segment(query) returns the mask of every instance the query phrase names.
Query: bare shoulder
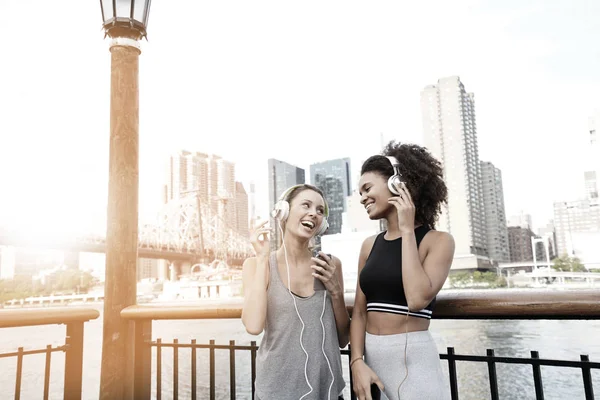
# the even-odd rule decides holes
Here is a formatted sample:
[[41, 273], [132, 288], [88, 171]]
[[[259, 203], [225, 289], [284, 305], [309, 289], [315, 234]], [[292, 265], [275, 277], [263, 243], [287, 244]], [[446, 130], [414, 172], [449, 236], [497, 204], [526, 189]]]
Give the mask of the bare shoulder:
[[378, 235], [379, 234], [375, 234], [366, 238], [363, 242], [361, 248], [361, 256], [368, 256]]
[[430, 240], [434, 243], [446, 242], [447, 243], [452, 242], [453, 244], [454, 240], [454, 239], [452, 235], [448, 232], [444, 231], [440, 231], [432, 229], [427, 233], [425, 237], [430, 237], [432, 238], [428, 240]]
[[433, 229], [427, 233], [423, 239], [423, 241], [427, 248], [428, 252], [435, 251], [440, 251], [454, 253], [455, 246], [455, 242], [453, 236], [449, 232], [433, 230]]

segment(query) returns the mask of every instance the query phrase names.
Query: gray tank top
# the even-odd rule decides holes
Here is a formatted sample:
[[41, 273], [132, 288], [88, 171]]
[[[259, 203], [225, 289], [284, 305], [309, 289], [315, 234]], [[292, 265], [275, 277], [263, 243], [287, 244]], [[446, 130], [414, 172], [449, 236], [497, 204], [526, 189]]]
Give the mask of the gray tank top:
[[[302, 324], [296, 312], [290, 293], [282, 281], [277, 266], [276, 254], [272, 252], [270, 259], [270, 275], [267, 293], [267, 312], [263, 338], [257, 352], [256, 361], [257, 372], [255, 386], [256, 400], [298, 400], [311, 390], [305, 379], [306, 355], [300, 345], [300, 336]], [[298, 311], [305, 325], [302, 337], [302, 343], [308, 354], [308, 362], [306, 372], [313, 391], [302, 400], [337, 400], [346, 385], [342, 373], [340, 350], [331, 299], [327, 291], [318, 291], [306, 298], [295, 296]], [[322, 350], [323, 332], [321, 317], [324, 293], [327, 293], [324, 313], [322, 318], [325, 329], [325, 340], [323, 348], [331, 366], [332, 376]]]

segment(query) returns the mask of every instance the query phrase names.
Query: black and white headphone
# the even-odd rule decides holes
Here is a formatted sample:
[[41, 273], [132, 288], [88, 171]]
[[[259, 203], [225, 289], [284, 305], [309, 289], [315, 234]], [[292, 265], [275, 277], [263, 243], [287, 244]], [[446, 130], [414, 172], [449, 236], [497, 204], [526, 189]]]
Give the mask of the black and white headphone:
[[387, 184], [389, 189], [391, 193], [397, 196], [401, 194], [401, 190], [403, 181], [402, 179], [402, 175], [399, 171], [399, 165], [400, 165], [398, 161], [395, 157], [391, 156], [386, 156], [392, 165], [394, 173], [388, 180]]
[[[287, 220], [288, 216], [289, 216], [290, 206], [288, 198], [292, 191], [300, 187], [305, 187], [309, 190], [311, 188], [303, 184], [299, 184], [291, 187], [284, 191], [275, 205], [273, 211], [272, 209], [271, 215], [273, 218], [282, 222]], [[328, 205], [324, 198], [324, 217], [322, 221], [315, 234], [316, 236], [323, 235], [329, 227], [327, 220], [329, 213]]]

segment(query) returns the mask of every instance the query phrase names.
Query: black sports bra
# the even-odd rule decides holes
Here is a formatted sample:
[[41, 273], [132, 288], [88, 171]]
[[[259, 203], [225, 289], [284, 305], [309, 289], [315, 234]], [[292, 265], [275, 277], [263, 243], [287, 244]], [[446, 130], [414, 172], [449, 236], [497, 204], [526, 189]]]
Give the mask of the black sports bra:
[[[402, 271], [402, 238], [388, 241], [384, 237], [386, 232], [382, 232], [376, 238], [368, 258], [360, 274], [359, 281], [361, 289], [365, 295], [367, 304], [367, 312], [382, 312], [406, 315], [423, 318], [430, 319], [435, 303], [435, 298], [424, 309], [408, 311], [407, 302], [403, 286]], [[423, 225], [415, 229], [415, 235], [418, 248], [423, 238], [431, 229]]]

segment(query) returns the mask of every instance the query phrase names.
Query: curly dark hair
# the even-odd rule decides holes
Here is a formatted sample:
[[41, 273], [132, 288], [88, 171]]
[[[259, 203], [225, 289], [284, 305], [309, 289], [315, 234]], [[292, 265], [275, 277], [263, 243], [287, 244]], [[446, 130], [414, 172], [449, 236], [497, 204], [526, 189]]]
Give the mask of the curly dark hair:
[[375, 155], [368, 158], [363, 164], [361, 170], [361, 175], [368, 172], [377, 172], [386, 179], [393, 175], [394, 171], [390, 161], [384, 156], [393, 156], [399, 161], [399, 170], [415, 204], [415, 219], [417, 223], [426, 225], [433, 229], [441, 211], [441, 206], [447, 202], [448, 190], [443, 178], [443, 168], [439, 160], [432, 156], [426, 148], [418, 145], [390, 141], [383, 150], [381, 155]]

